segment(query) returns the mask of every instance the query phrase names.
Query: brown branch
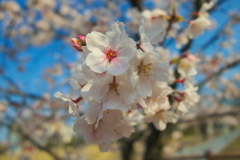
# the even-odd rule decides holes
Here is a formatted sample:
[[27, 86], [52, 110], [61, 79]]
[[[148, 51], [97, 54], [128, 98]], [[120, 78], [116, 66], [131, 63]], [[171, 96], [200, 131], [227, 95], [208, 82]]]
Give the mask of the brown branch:
[[[214, 35], [207, 41], [202, 45], [201, 49], [202, 51], [204, 47], [205, 48], [209, 46], [213, 42], [217, 40], [217, 38], [219, 35], [223, 30], [227, 24], [228, 24], [229, 20], [227, 20], [223, 22], [222, 26], [218, 28]], [[188, 43], [180, 49], [180, 53], [183, 53], [188, 50], [191, 46], [193, 42], [193, 39], [189, 39]], [[213, 8], [211, 8], [208, 12], [210, 13], [216, 10], [220, 4], [221, 4], [225, 1], [221, 1], [221, 0], [219, 1], [215, 4]], [[202, 2], [203, 4], [205, 0], [197, 0], [195, 3], [196, 10], [198, 10], [201, 8]], [[198, 18], [196, 16], [192, 16], [194, 17], [192, 19]]]
[[220, 75], [225, 71], [229, 69], [238, 65], [239, 63], [240, 65], [240, 59], [238, 59], [228, 64], [220, 69], [216, 72], [207, 77], [206, 79], [196, 85], [199, 87], [199, 88], [203, 86], [204, 84], [208, 82], [215, 77], [219, 76]]
[[22, 137], [24, 139], [28, 141], [37, 148], [41, 150], [46, 152], [54, 158], [54, 160], [60, 160], [62, 159], [49, 148], [50, 147], [44, 146], [40, 144], [31, 137], [31, 136], [24, 132], [22, 128], [17, 123], [13, 123], [9, 124], [9, 123], [0, 122], [0, 124], [9, 128], [9, 130], [14, 130], [19, 133]]
[[210, 45], [212, 45], [216, 40], [217, 42], [218, 38], [222, 33], [224, 29], [227, 25], [228, 23], [229, 25], [229, 19], [228, 19], [224, 21], [220, 27], [219, 26], [216, 32], [215, 30], [215, 34], [201, 46], [201, 50], [205, 49], [206, 48]]
[[219, 113], [212, 113], [204, 115], [199, 115], [195, 117], [190, 119], [185, 119], [184, 121], [184, 119], [178, 122], [179, 123], [187, 123], [202, 122], [204, 120], [210, 119], [213, 118], [221, 118], [225, 116], [230, 116], [228, 115], [235, 116], [240, 115], [240, 110], [232, 110], [234, 111], [230, 111]]
[[45, 99], [45, 98], [39, 95], [31, 93], [26, 93], [13, 89], [6, 89], [0, 88], [0, 92], [4, 94], [8, 94], [17, 95], [22, 97], [26, 97], [34, 99]]
[[129, 0], [130, 4], [131, 2], [132, 7], [135, 7], [140, 11], [144, 10], [143, 9], [141, 4], [142, 2], [142, 0]]
[[124, 138], [119, 141], [121, 146], [121, 156], [122, 160], [130, 160], [134, 159], [134, 146], [133, 146], [135, 142], [139, 140], [143, 137], [144, 137], [144, 133], [146, 132], [143, 131], [139, 131], [132, 134], [130, 138]]
[[40, 145], [38, 142], [37, 142], [30, 136], [26, 133], [20, 128], [17, 129], [17, 130], [21, 135], [21, 136], [32, 144], [37, 148], [48, 153], [50, 155], [56, 160], [60, 160], [62, 159], [49, 148], [45, 146]]

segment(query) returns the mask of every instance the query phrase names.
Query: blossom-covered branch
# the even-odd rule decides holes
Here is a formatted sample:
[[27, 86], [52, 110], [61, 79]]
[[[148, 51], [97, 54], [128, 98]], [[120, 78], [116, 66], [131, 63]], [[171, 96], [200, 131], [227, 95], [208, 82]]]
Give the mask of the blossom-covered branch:
[[227, 64], [221, 68], [217, 71], [208, 76], [208, 77], [201, 82], [196, 85], [199, 87], [201, 87], [208, 82], [214, 78], [220, 75], [225, 71], [240, 64], [240, 59], [236, 59], [238, 60], [235, 60]]

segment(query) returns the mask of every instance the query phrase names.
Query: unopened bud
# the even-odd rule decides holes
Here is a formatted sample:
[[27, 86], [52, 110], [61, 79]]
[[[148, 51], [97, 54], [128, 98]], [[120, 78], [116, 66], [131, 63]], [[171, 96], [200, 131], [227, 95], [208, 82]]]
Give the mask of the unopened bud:
[[79, 35], [77, 40], [77, 38], [71, 38], [71, 40], [73, 44], [72, 46], [78, 51], [82, 51], [82, 46], [86, 46], [86, 37], [81, 35]]

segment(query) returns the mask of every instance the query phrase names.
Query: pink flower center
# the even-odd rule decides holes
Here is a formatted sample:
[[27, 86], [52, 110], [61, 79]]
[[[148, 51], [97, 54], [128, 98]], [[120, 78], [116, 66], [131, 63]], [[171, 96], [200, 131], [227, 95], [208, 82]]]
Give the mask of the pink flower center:
[[108, 49], [105, 54], [106, 54], [106, 57], [109, 63], [115, 58], [116, 58], [117, 54], [117, 52], [112, 50], [113, 49]]

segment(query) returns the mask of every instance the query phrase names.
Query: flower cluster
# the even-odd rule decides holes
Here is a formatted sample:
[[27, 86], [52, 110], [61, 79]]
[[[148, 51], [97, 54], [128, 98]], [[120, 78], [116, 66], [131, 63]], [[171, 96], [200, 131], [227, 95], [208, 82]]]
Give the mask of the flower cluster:
[[[182, 114], [179, 111], [186, 113], [186, 105], [190, 106], [197, 102], [199, 98], [193, 100], [191, 94], [195, 94], [198, 97], [196, 90], [191, 83], [193, 76], [197, 73], [194, 67], [195, 59], [193, 55], [185, 55], [178, 60], [178, 71], [181, 75], [181, 80], [187, 87], [184, 92], [174, 91], [168, 84], [170, 78], [169, 69], [170, 69], [167, 50], [154, 46], [164, 39], [166, 32], [162, 27], [155, 26], [146, 31], [144, 21], [142, 20], [139, 27], [140, 40], [136, 42], [128, 36], [124, 28], [126, 26], [121, 22], [116, 22], [112, 24], [105, 34], [93, 31], [85, 36], [79, 36], [79, 39], [72, 38], [73, 46], [77, 51], [81, 51], [81, 58], [75, 65], [72, 79], [69, 81], [72, 87], [81, 91], [80, 95], [77, 99], [67, 98], [58, 91], [54, 96], [69, 103], [69, 113], [73, 116], [77, 117], [74, 127], [74, 131], [83, 137], [87, 143], [94, 143], [98, 144], [101, 151], [107, 151], [112, 143], [123, 137], [129, 137], [140, 121], [143, 122], [153, 123], [156, 128], [160, 130], [164, 130], [167, 123], [175, 123]], [[87, 102], [87, 111], [82, 115], [80, 114], [79, 105], [80, 101]], [[179, 106], [177, 110], [171, 104], [169, 97], [173, 97]], [[179, 82], [179, 80], [174, 81]]]

